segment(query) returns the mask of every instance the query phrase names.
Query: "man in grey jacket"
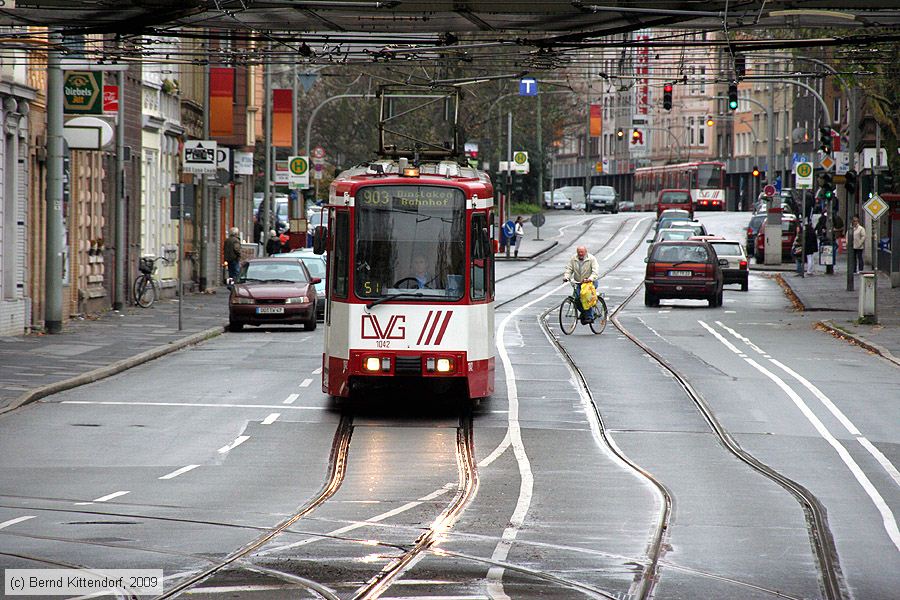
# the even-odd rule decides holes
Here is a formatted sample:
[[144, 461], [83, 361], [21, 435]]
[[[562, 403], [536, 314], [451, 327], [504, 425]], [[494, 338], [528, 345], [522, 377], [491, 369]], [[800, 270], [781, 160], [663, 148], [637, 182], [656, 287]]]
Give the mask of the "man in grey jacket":
[[228, 268], [228, 275], [230, 279], [237, 280], [240, 270], [241, 242], [239, 235], [239, 229], [233, 226], [229, 231], [229, 235], [225, 240], [223, 252], [223, 257], [227, 264]]

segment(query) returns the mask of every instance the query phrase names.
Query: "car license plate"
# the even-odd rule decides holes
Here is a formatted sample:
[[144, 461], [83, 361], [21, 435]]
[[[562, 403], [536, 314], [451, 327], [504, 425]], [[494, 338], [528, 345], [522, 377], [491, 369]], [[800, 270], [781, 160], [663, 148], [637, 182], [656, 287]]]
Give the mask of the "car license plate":
[[257, 314], [284, 314], [284, 307], [280, 306], [263, 306], [256, 309]]
[[667, 272], [669, 276], [678, 277], [688, 277], [692, 276], [692, 271], [688, 270], [671, 270]]

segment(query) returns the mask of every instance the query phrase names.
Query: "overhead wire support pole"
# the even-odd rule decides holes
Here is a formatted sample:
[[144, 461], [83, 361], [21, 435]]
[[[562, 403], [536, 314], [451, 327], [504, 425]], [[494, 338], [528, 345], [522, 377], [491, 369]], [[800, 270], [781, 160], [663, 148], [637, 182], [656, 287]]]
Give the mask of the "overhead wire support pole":
[[[199, 286], [201, 291], [205, 291], [208, 286], [209, 259], [210, 219], [209, 213], [210, 209], [208, 195], [209, 187], [207, 183], [206, 176], [201, 174], [200, 179], [201, 234], [199, 239], [200, 245], [200, 261]], [[209, 140], [210, 134], [210, 122], [209, 118], [210, 108], [209, 98], [210, 90], [210, 65], [208, 60], [204, 63], [203, 82], [203, 101], [204, 105], [203, 116], [203, 140]], [[208, 57], [210, 54], [210, 45], [207, 40], [206, 47]]]
[[[272, 80], [271, 65], [266, 59], [263, 63], [264, 70], [264, 92], [263, 96], [264, 110], [264, 147], [265, 157], [264, 166], [265, 170], [264, 179], [263, 211], [263, 231], [260, 239], [264, 249], [268, 241], [271, 224], [270, 215], [272, 208], [272, 169], [273, 165], [272, 156]], [[267, 47], [271, 48], [270, 42]]]
[[[116, 181], [115, 191], [116, 195], [115, 204], [115, 234], [114, 242], [116, 250], [115, 254], [114, 271], [115, 283], [113, 309], [121, 311], [124, 307], [126, 298], [126, 250], [125, 231], [126, 227], [125, 174], [125, 137], [124, 133], [125, 123], [125, 89], [126, 75], [125, 71], [120, 71], [117, 76], [119, 89], [116, 130], [116, 155], [115, 159]], [[183, 220], [179, 226], [183, 227]]]
[[45, 271], [44, 325], [47, 333], [55, 334], [62, 332], [62, 315], [63, 241], [62, 203], [63, 199], [63, 154], [64, 150], [63, 129], [63, 77], [60, 48], [63, 38], [59, 30], [53, 30], [50, 34], [50, 45], [48, 49], [47, 80], [47, 123], [46, 206]]

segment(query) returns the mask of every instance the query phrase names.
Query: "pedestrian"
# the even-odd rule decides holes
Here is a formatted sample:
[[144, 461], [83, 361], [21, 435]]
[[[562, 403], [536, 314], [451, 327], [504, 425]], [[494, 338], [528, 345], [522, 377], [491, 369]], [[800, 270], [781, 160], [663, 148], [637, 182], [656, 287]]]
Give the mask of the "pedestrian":
[[794, 257], [796, 265], [796, 276], [802, 276], [804, 271], [803, 242], [803, 230], [798, 221], [794, 233], [794, 240], [792, 244], [791, 253], [792, 257]]
[[855, 268], [854, 272], [859, 272], [863, 270], [864, 264], [864, 251], [866, 235], [866, 229], [861, 225], [858, 216], [853, 216], [851, 223], [850, 239], [855, 263]]
[[277, 235], [275, 229], [269, 231], [269, 236], [265, 246], [267, 256], [271, 256], [281, 252], [281, 242]]
[[238, 278], [240, 270], [241, 242], [238, 228], [232, 227], [229, 231], [229, 235], [224, 242], [223, 257], [227, 264], [228, 274], [228, 278], [233, 281]]
[[814, 275], [815, 271], [815, 266], [816, 254], [818, 251], [818, 241], [817, 236], [811, 221], [808, 220], [804, 228], [804, 252], [806, 256], [806, 275]]
[[291, 251], [290, 244], [290, 236], [285, 231], [279, 235], [279, 240], [281, 245], [279, 252], [282, 253], [286, 253]]
[[522, 239], [524, 236], [524, 225], [522, 216], [518, 216], [516, 220], [514, 229], [515, 243], [515, 247], [514, 256], [517, 257]]

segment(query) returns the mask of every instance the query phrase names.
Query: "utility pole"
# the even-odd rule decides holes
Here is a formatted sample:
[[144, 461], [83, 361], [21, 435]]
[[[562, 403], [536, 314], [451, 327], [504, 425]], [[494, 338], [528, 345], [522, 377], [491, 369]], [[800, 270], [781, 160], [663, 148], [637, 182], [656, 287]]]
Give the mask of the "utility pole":
[[[845, 193], [845, 239], [847, 243], [846, 258], [847, 267], [846, 280], [846, 291], [854, 291], [854, 280], [855, 258], [852, 246], [852, 239], [850, 233], [850, 229], [852, 218], [858, 211], [856, 207], [856, 190], [853, 194]], [[848, 152], [849, 156], [848, 170], [855, 170], [855, 155], [858, 142], [858, 104], [857, 87], [847, 88], [849, 103], [849, 119], [850, 131]]]
[[[272, 91], [271, 66], [266, 59], [264, 66], [264, 132], [265, 169], [264, 182], [263, 211], [263, 229], [261, 240], [264, 249], [269, 238], [270, 224], [270, 214], [272, 207], [272, 113], [271, 97]], [[271, 43], [266, 47], [271, 48]]]
[[122, 311], [126, 297], [126, 270], [125, 265], [126, 251], [125, 228], [126, 230], [125, 171], [124, 151], [125, 141], [124, 129], [125, 125], [125, 87], [126, 75], [125, 71], [118, 71], [118, 81], [119, 93], [117, 112], [116, 137], [116, 195], [115, 246], [116, 250], [114, 268], [115, 285], [113, 309]]
[[[511, 182], [512, 174], [512, 112], [508, 110], [507, 129], [507, 149], [506, 200], [504, 208], [504, 216], [503, 225], [510, 219], [510, 209], [512, 181]], [[506, 246], [506, 257], [510, 257], [510, 248], [511, 242], [508, 238]]]
[[47, 136], [46, 213], [44, 322], [46, 331], [52, 334], [60, 333], [62, 329], [63, 226], [62, 217], [63, 185], [63, 75], [59, 48], [62, 43], [62, 34], [56, 29], [50, 33], [50, 45], [48, 49]]
[[537, 103], [536, 112], [537, 129], [536, 133], [537, 155], [536, 168], [538, 179], [538, 197], [537, 201], [539, 207], [543, 207], [544, 176], [543, 169], [544, 164], [543, 159], [542, 130], [542, 106], [541, 95], [539, 91], [536, 98]]
[[591, 86], [590, 79], [588, 77], [586, 96], [587, 124], [585, 134], [585, 189], [584, 194], [585, 198], [586, 208], [590, 189], [592, 171], [590, 158], [591, 126], [590, 98]]
[[[208, 282], [209, 240], [210, 217], [209, 212], [208, 187], [205, 175], [200, 175], [200, 182], [201, 230], [199, 238], [200, 248], [200, 271], [198, 280], [200, 291], [206, 291]], [[209, 140], [210, 134], [210, 123], [209, 119], [210, 67], [208, 59], [204, 66], [203, 87], [203, 101], [204, 105], [203, 116], [203, 140]], [[206, 44], [207, 57], [210, 57], [210, 43], [208, 40]]]

